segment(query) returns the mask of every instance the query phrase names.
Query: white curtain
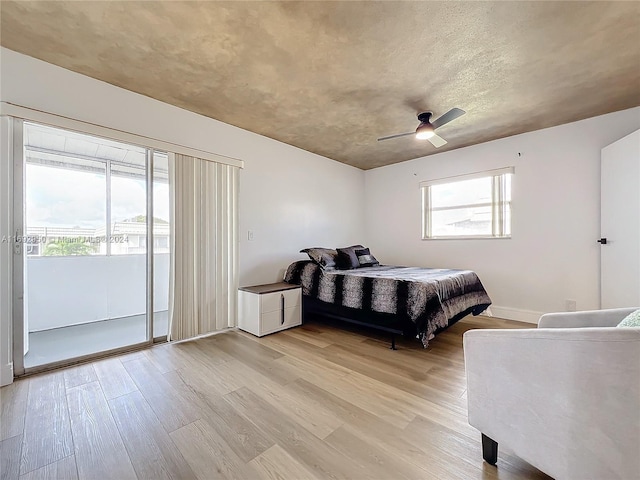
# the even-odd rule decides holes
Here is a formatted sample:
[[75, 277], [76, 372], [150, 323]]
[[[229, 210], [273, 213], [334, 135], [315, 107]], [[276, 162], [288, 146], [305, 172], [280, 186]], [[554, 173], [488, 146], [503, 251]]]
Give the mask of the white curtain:
[[171, 154], [169, 158], [169, 174], [171, 217], [169, 308], [169, 340], [179, 340], [224, 329], [235, 325], [237, 314], [237, 225], [238, 167], [227, 165], [179, 154]]

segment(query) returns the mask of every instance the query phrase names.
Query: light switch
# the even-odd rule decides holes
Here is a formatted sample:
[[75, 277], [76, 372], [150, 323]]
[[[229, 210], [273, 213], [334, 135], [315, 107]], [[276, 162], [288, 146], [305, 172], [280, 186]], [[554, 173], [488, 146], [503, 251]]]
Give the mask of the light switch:
[[253, 241], [254, 239], [254, 232], [252, 230], [248, 230], [247, 235], [248, 242], [249, 241]]

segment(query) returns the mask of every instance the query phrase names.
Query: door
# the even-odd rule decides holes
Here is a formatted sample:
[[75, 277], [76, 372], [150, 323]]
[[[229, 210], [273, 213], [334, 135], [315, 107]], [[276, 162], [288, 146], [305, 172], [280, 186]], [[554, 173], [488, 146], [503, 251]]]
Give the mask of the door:
[[601, 242], [601, 308], [608, 308], [640, 306], [640, 129], [602, 149], [601, 160]]
[[[23, 239], [14, 258], [15, 306], [19, 307], [14, 333], [14, 363], [17, 375], [72, 362], [79, 359], [151, 343], [155, 337], [166, 340], [166, 307], [168, 267], [169, 228], [168, 213], [167, 155], [147, 148], [44, 125], [16, 120], [14, 182], [14, 222]], [[154, 325], [154, 311], [160, 318], [159, 325]]]

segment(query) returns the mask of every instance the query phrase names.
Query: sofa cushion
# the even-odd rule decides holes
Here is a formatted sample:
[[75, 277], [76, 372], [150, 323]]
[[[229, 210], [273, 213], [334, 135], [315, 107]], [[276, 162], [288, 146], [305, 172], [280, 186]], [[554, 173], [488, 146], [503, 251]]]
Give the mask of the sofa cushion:
[[616, 327], [640, 327], [640, 308], [625, 317]]

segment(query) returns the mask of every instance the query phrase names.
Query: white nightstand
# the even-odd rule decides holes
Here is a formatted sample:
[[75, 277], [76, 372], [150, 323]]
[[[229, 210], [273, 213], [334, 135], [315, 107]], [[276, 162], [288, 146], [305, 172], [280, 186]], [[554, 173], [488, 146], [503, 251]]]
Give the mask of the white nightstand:
[[243, 330], [258, 336], [262, 336], [302, 324], [301, 311], [302, 294], [300, 285], [294, 285], [283, 282], [270, 284], [243, 287], [239, 288], [239, 305], [238, 327]]

